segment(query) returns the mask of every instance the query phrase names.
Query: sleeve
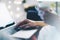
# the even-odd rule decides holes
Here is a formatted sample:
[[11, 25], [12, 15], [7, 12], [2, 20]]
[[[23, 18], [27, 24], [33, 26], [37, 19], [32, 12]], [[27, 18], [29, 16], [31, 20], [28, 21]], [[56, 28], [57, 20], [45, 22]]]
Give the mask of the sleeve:
[[54, 33], [58, 32], [57, 31], [55, 27], [53, 26], [47, 25], [43, 27], [39, 33], [38, 40], [52, 40], [52, 37], [54, 37]]

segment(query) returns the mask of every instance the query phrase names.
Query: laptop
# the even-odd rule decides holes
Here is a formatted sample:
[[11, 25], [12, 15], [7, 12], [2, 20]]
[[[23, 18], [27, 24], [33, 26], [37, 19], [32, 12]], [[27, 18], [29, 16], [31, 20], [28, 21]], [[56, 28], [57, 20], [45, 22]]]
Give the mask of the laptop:
[[32, 30], [21, 30], [9, 36], [16, 38], [19, 38], [28, 39], [32, 37], [37, 31], [39, 29], [36, 29]]

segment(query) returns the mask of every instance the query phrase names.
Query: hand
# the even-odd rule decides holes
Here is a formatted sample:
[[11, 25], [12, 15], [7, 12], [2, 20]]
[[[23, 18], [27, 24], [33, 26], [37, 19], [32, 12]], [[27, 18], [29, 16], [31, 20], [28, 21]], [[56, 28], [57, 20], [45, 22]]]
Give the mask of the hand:
[[46, 25], [47, 24], [42, 21], [35, 21], [27, 19], [25, 19], [25, 20], [17, 24], [18, 27], [27, 28], [31, 27], [42, 26], [42, 27]]
[[26, 28], [37, 26], [35, 23], [36, 22], [28, 19], [26, 19], [16, 25], [17, 26], [19, 27]]

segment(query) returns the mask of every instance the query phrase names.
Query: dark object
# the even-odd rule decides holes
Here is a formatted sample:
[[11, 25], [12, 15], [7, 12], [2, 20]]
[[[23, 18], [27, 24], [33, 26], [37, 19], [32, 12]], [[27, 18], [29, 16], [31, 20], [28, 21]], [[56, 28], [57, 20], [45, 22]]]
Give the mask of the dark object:
[[33, 7], [26, 8], [25, 10], [27, 13], [27, 19], [33, 20], [36, 21], [43, 21], [38, 14], [38, 12], [35, 8], [35, 6], [31, 6]]
[[0, 30], [6, 28], [15, 24], [15, 22], [11, 22], [13, 23], [8, 24], [4, 27], [0, 27]]
[[0, 27], [0, 31], [2, 29], [4, 29], [4, 27]]
[[6, 25], [5, 27], [7, 27], [11, 26], [15, 24], [15, 22], [13, 22], [11, 23]]
[[26, 3], [26, 0], [22, 0], [24, 1], [21, 3]]

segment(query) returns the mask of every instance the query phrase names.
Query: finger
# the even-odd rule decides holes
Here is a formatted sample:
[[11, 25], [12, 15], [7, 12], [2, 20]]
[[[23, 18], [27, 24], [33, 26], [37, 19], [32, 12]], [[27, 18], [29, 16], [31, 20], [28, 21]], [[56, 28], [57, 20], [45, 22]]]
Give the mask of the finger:
[[26, 27], [24, 27], [25, 29], [30, 27], [29, 24], [25, 24], [24, 26]]
[[17, 25], [16, 23], [16, 26], [20, 26], [28, 23], [29, 22], [28, 19], [27, 19], [23, 20], [23, 21], [18, 23]]
[[29, 27], [28, 24], [25, 24], [19, 27], [25, 29]]
[[27, 24], [20, 26], [25, 29], [32, 27], [30, 26], [32, 25]]

